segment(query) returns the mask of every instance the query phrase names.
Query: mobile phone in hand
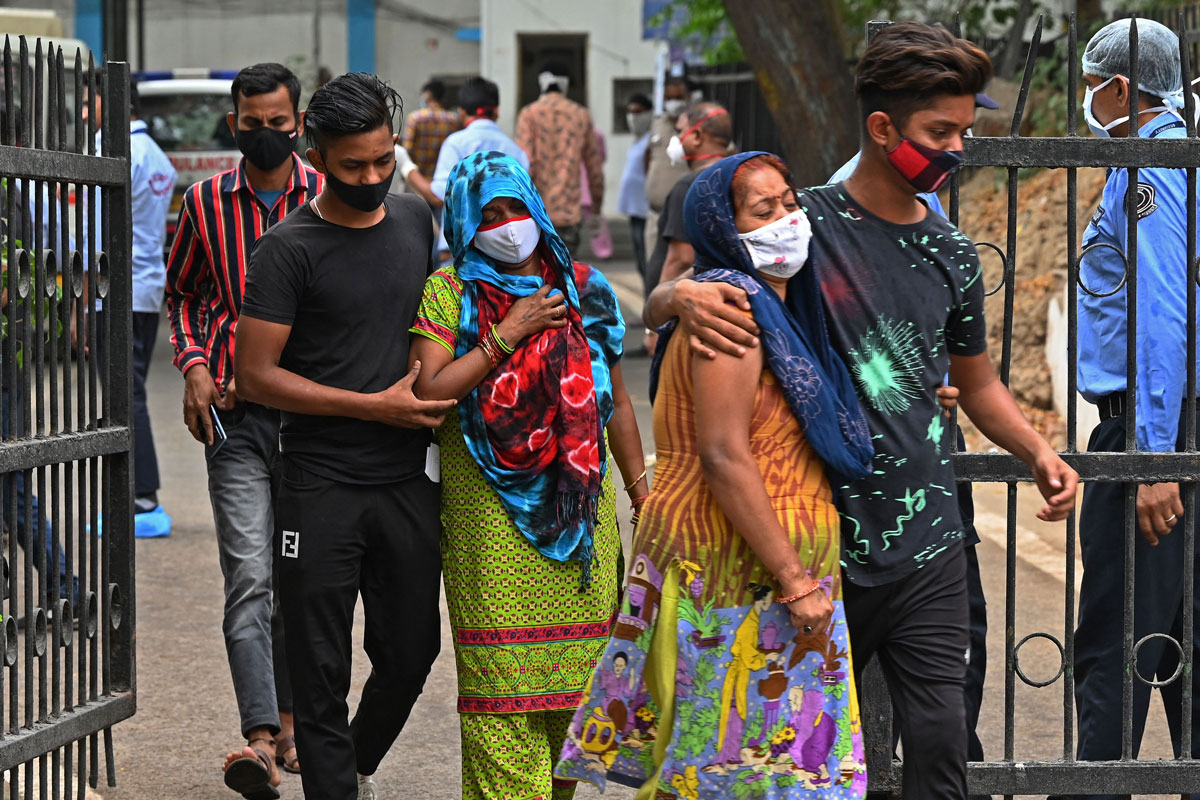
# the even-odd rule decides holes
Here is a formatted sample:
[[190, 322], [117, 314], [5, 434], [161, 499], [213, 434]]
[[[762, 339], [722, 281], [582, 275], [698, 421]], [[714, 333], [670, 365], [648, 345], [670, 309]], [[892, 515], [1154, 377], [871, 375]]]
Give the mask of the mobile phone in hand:
[[209, 455], [215, 455], [225, 443], [227, 439], [227, 434], [222, 424], [217, 410], [214, 404], [210, 404], [210, 411], [213, 433], [213, 442], [211, 451]]

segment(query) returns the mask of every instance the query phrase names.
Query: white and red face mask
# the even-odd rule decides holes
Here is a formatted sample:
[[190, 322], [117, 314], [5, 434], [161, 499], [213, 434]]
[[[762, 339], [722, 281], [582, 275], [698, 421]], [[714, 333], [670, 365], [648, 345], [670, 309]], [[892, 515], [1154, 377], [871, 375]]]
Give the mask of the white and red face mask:
[[520, 264], [530, 257], [541, 239], [541, 231], [536, 221], [529, 214], [482, 226], [477, 229], [473, 242], [476, 249], [498, 262], [505, 264]]
[[798, 209], [775, 221], [750, 232], [738, 235], [750, 256], [754, 268], [760, 273], [786, 280], [798, 273], [807, 261], [809, 246], [812, 236], [810, 224], [803, 210]]

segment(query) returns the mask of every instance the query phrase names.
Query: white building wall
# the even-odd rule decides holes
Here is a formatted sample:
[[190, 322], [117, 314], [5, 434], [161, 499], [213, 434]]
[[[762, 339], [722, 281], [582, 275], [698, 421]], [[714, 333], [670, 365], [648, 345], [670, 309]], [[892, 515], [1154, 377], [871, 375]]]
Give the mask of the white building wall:
[[631, 134], [613, 134], [613, 79], [618, 78], [651, 78], [654, 73], [657, 42], [642, 40], [642, 0], [480, 0], [482, 43], [480, 58], [481, 74], [499, 84], [501, 96], [500, 127], [512, 135], [517, 112], [519, 54], [517, 36], [522, 33], [584, 33], [588, 34], [587, 67], [588, 106], [597, 127], [606, 137], [607, 149], [604, 214], [615, 217], [620, 178], [632, 139]]
[[[295, 69], [305, 84], [306, 95], [313, 88], [317, 66], [327, 66], [335, 76], [347, 69], [345, 3], [323, 3], [320, 21], [319, 64], [314, 63], [314, 3], [245, 2], [235, 10], [214, 8], [203, 3], [178, 3], [167, 13], [154, 13], [156, 2], [147, 9], [146, 68], [152, 70], [188, 67], [235, 69], [260, 61], [277, 61]], [[416, 109], [420, 104], [419, 87], [433, 74], [476, 74], [479, 67], [479, 44], [456, 40], [451, 25], [473, 26], [478, 15], [478, 0], [411, 0], [407, 6], [447, 21], [445, 26], [412, 21], [379, 8], [376, 15], [376, 72], [401, 93], [407, 110]]]

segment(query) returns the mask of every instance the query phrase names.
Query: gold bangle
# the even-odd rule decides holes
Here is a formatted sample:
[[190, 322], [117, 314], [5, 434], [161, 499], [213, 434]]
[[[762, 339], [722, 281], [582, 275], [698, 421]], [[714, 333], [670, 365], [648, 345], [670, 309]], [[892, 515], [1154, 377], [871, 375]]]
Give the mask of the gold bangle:
[[631, 483], [624, 487], [624, 490], [627, 492], [636, 487], [639, 482], [646, 478], [647, 474], [647, 470], [645, 468], [642, 473], [636, 478]]

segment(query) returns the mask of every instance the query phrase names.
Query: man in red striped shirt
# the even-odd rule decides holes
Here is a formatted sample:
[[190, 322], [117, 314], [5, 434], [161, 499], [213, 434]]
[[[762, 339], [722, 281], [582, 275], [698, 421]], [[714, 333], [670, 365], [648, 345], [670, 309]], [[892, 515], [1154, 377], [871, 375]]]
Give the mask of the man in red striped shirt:
[[298, 109], [300, 84], [293, 72], [276, 63], [260, 63], [241, 70], [232, 83], [233, 107], [226, 119], [244, 157], [237, 167], [192, 185], [185, 194], [167, 270], [167, 297], [176, 365], [185, 376], [184, 420], [193, 436], [205, 445], [210, 494], [225, 584], [224, 634], [242, 729], [254, 755], [228, 762], [225, 783], [246, 796], [279, 784], [276, 754], [288, 771], [299, 771], [293, 735], [291, 691], [284, 655], [281, 615], [273, 613], [272, 572], [275, 497], [280, 478], [279, 411], [238, 399], [233, 370], [233, 351], [251, 250], [265, 230], [319, 194], [323, 176], [303, 164], [294, 150], [305, 121]]

